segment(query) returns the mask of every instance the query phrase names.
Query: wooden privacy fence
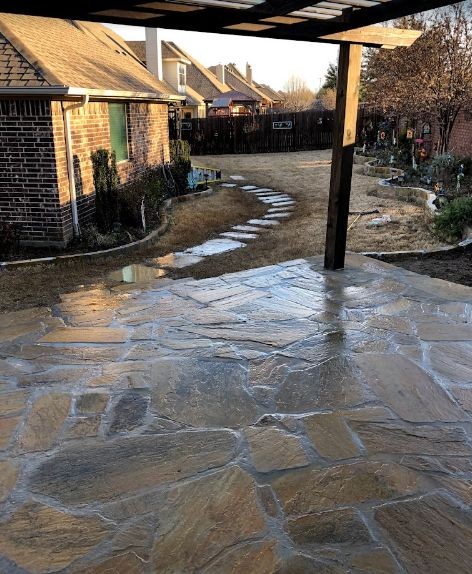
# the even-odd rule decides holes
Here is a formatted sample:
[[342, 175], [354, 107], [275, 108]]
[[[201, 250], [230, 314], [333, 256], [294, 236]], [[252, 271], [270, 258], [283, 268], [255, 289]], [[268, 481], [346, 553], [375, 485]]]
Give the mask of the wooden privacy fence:
[[181, 137], [190, 143], [192, 155], [282, 152], [323, 149], [332, 147], [334, 112], [307, 111], [294, 113], [279, 113], [250, 116], [216, 117], [201, 119], [181, 120]]

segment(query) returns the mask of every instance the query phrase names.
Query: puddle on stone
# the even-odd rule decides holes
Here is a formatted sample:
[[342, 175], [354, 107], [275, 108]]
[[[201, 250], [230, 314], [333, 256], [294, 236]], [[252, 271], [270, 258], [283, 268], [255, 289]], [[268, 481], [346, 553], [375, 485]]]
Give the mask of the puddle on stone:
[[108, 275], [109, 279], [126, 283], [136, 283], [154, 280], [166, 276], [166, 271], [162, 269], [158, 269], [138, 264], [133, 264], [113, 272]]

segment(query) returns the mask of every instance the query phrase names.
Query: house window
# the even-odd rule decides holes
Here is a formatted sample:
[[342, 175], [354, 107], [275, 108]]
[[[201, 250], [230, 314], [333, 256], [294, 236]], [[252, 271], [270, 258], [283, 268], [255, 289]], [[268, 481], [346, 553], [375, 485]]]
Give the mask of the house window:
[[116, 103], [109, 103], [108, 107], [109, 111], [109, 119], [110, 137], [111, 149], [116, 153], [116, 162], [124, 161], [129, 159], [128, 146], [128, 125], [126, 109], [126, 104]]
[[186, 66], [183, 64], [179, 64], [178, 67], [178, 78], [179, 90], [185, 88], [186, 86]]

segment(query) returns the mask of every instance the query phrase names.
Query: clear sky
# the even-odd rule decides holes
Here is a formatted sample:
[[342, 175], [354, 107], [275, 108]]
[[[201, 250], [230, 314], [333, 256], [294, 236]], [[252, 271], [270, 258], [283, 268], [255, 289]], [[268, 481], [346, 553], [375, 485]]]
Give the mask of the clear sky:
[[[336, 62], [338, 48], [333, 45], [270, 39], [265, 39], [231, 35], [205, 34], [201, 33], [161, 29], [161, 39], [172, 41], [180, 46], [207, 67], [218, 64], [235, 63], [241, 71], [245, 72], [246, 61], [250, 63], [253, 69], [253, 76], [255, 81], [271, 85], [275, 90], [283, 89], [285, 81], [292, 75], [296, 75], [304, 79], [310, 88], [314, 91], [318, 90], [330, 62]], [[144, 40], [145, 35], [144, 28], [109, 24], [108, 26], [127, 40]]]

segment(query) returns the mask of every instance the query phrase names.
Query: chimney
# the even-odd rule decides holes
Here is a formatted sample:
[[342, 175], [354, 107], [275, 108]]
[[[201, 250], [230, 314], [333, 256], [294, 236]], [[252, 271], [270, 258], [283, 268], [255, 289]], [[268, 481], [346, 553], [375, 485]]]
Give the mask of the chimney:
[[251, 65], [248, 62], [246, 65], [246, 81], [251, 85], [253, 84], [252, 69]]
[[158, 29], [146, 27], [145, 31], [146, 45], [146, 65], [148, 70], [160, 80], [163, 80], [162, 61], [162, 51], [161, 42]]
[[218, 64], [216, 67], [216, 75], [218, 79], [221, 83], [225, 84], [225, 66], [221, 64]]

